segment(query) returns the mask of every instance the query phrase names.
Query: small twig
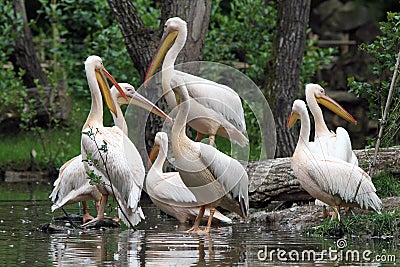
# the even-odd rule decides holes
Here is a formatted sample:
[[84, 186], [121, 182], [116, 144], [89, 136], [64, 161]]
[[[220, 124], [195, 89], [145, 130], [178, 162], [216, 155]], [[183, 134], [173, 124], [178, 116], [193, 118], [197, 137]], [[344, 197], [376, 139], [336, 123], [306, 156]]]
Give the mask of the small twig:
[[373, 172], [376, 164], [376, 161], [380, 144], [383, 133], [384, 128], [386, 121], [387, 116], [392, 98], [393, 93], [395, 85], [395, 83], [398, 71], [400, 59], [400, 51], [399, 51], [396, 62], [393, 74], [387, 99], [382, 119], [380, 123], [380, 128], [376, 144], [375, 149], [372, 165], [370, 165], [369, 172], [371, 176]]
[[[107, 159], [107, 154], [105, 159], [102, 154], [101, 151], [104, 148], [99, 147], [95, 139], [95, 135], [96, 135], [95, 133], [93, 138], [89, 136], [94, 142], [99, 153], [101, 159], [103, 163], [105, 168], [106, 176], [109, 182], [110, 182], [110, 186], [112, 193], [121, 212], [126, 219], [132, 229], [134, 229], [134, 226], [129, 219], [127, 215], [126, 215], [119, 202], [114, 191], [114, 188], [111, 181], [107, 165], [106, 163]], [[92, 128], [90, 126], [90, 131], [92, 135], [93, 133]], [[97, 134], [98, 130], [96, 127], [96, 132]]]

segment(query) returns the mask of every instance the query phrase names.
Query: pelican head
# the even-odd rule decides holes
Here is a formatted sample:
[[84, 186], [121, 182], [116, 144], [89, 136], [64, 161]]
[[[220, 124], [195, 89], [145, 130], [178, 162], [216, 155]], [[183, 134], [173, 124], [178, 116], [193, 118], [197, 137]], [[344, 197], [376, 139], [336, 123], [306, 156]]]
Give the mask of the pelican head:
[[107, 105], [111, 112], [112, 112], [117, 116], [116, 108], [115, 103], [111, 95], [109, 86], [107, 82], [106, 77], [110, 80], [119, 92], [121, 97], [125, 98], [127, 101], [127, 96], [117, 82], [109, 72], [105, 68], [103, 64], [102, 59], [98, 56], [92, 55], [87, 58], [85, 62], [85, 69], [91, 71], [89, 70], [94, 70], [97, 82]]
[[155, 137], [154, 144], [152, 149], [149, 155], [148, 166], [151, 166], [152, 162], [153, 164], [155, 160], [159, 153], [160, 149], [166, 149], [168, 145], [168, 137], [167, 133], [163, 132], [158, 132]]
[[[150, 77], [154, 75], [158, 67], [166, 54], [170, 48], [177, 38], [179, 33], [184, 33], [184, 41], [186, 41], [187, 27], [187, 23], [179, 17], [172, 17], [174, 18], [169, 18], [166, 22], [164, 26], [164, 32], [159, 45], [153, 57], [146, 73], [145, 81], [151, 78]], [[184, 46], [184, 42], [180, 45], [182, 46], [179, 50]]]
[[306, 87], [306, 96], [310, 95], [314, 95], [315, 98], [318, 103], [323, 105], [339, 116], [347, 121], [356, 125], [357, 125], [357, 120], [339, 104], [334, 100], [327, 95], [325, 91], [320, 85], [316, 84], [307, 84]]
[[287, 121], [286, 125], [288, 129], [292, 128], [296, 122], [297, 120], [301, 119], [301, 118], [305, 111], [306, 112], [307, 112], [307, 108], [305, 102], [302, 100], [301, 100], [298, 99], [293, 102], [292, 111]]
[[148, 110], [156, 115], [168, 120], [172, 121], [172, 118], [165, 113], [150, 101], [138, 93], [132, 85], [128, 83], [120, 83], [118, 84], [126, 96], [127, 97], [123, 97], [116, 86], [112, 86], [111, 91], [112, 98], [120, 105], [133, 104], [144, 109]]

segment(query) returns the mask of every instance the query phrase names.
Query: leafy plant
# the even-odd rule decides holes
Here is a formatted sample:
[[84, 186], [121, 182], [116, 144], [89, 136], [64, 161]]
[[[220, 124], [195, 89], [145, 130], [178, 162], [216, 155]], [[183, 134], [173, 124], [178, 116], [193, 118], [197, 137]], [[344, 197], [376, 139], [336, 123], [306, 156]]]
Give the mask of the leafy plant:
[[[375, 41], [369, 45], [365, 44], [360, 44], [360, 49], [365, 51], [374, 57], [370, 72], [374, 77], [371, 82], [363, 81], [358, 81], [353, 77], [348, 78], [348, 83], [351, 91], [358, 96], [367, 100], [369, 105], [369, 117], [375, 121], [380, 123], [385, 123], [385, 132], [382, 140], [382, 144], [387, 146], [395, 144], [399, 137], [400, 121], [400, 99], [399, 95], [400, 91], [399, 78], [395, 82], [395, 91], [393, 95], [392, 105], [390, 109], [388, 119], [384, 122], [382, 120], [383, 112], [386, 102], [397, 55], [400, 49], [400, 12], [387, 12], [387, 21], [380, 23], [381, 35], [376, 37]], [[371, 140], [372, 144], [376, 140]]]
[[374, 179], [374, 184], [379, 195], [381, 197], [400, 196], [400, 179], [388, 173], [382, 172], [379, 176]]
[[346, 217], [342, 217], [342, 221], [335, 220], [331, 221], [327, 218], [320, 226], [307, 228], [302, 231], [305, 235], [321, 237], [319, 236], [334, 237], [341, 237], [345, 235], [358, 236], [362, 236], [367, 235], [375, 237], [392, 236], [398, 234], [398, 219], [400, 216], [400, 209], [398, 208], [392, 211], [386, 211], [381, 214], [379, 214], [372, 212], [368, 214], [352, 214]]

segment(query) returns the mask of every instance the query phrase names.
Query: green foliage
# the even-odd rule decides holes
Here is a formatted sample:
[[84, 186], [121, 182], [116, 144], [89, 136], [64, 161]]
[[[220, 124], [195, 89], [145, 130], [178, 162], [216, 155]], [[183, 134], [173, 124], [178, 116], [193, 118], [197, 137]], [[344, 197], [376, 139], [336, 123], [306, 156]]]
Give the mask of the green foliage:
[[[22, 170], [30, 169], [37, 170], [49, 169], [48, 159], [42, 145], [32, 133], [31, 131], [21, 131], [13, 134], [0, 134], [0, 161], [2, 166], [7, 166], [11, 169]], [[52, 129], [48, 132], [46, 137], [48, 142], [55, 144], [61, 140], [69, 145], [64, 145], [58, 154], [54, 162], [54, 166], [60, 166], [72, 157], [80, 154], [80, 128], [63, 129], [57, 128], [59, 129]], [[32, 150], [36, 150], [37, 154], [36, 159], [30, 159], [30, 154]], [[54, 150], [58, 149], [58, 147], [54, 146]]]
[[385, 197], [396, 196], [400, 196], [400, 179], [388, 173], [382, 172], [379, 176], [373, 179], [374, 184], [376, 188], [378, 194], [381, 198]]
[[[235, 67], [235, 62], [242, 62], [247, 64], [245, 71], [250, 78], [257, 83], [260, 83], [260, 78], [264, 77], [264, 70], [266, 65], [271, 59], [272, 47], [276, 26], [277, 13], [274, 1], [270, 1], [267, 6], [263, 0], [250, 0], [244, 1], [236, 0], [229, 2], [229, 6], [224, 6], [227, 2], [220, 0], [213, 2], [209, 30], [206, 41], [204, 53], [204, 59], [218, 62], [222, 62], [231, 66]], [[331, 48], [320, 48], [315, 45], [316, 39], [312, 38], [307, 40], [303, 61], [301, 79], [304, 82], [310, 82], [315, 73], [331, 62], [335, 49]], [[306, 32], [310, 35], [311, 29]]]
[[235, 62], [244, 62], [248, 65], [245, 71], [247, 75], [254, 80], [258, 77], [263, 75], [263, 68], [271, 54], [273, 35], [276, 22], [276, 10], [273, 4], [265, 5], [263, 0], [249, 0], [245, 1], [235, 0], [229, 3], [229, 7], [224, 7], [222, 0], [213, 2], [211, 14], [210, 24], [204, 51], [204, 59], [206, 60], [224, 63], [235, 67]]
[[[397, 56], [400, 49], [400, 13], [387, 12], [387, 21], [380, 23], [380, 28], [382, 35], [376, 37], [375, 41], [369, 45], [361, 44], [360, 49], [365, 51], [375, 58], [371, 66], [370, 73], [375, 77], [372, 82], [358, 81], [353, 77], [348, 78], [349, 89], [358, 96], [367, 100], [369, 104], [369, 117], [374, 120], [383, 123], [381, 120], [386, 102]], [[400, 126], [400, 95], [400, 86], [397, 79], [391, 107], [385, 125], [385, 133], [382, 139], [382, 145], [394, 145]]]
[[[2, 33], [0, 36], [0, 65], [3, 69], [0, 73], [0, 87], [4, 90], [0, 90], [0, 97], [2, 105], [0, 107], [0, 114], [6, 114], [10, 112], [18, 112], [18, 114], [12, 114], [19, 116], [24, 112], [22, 112], [26, 107], [26, 101], [27, 95], [26, 88], [23, 84], [22, 77], [24, 74], [24, 70], [20, 70], [16, 71], [12, 66], [8, 64], [8, 59], [14, 49], [13, 46], [13, 39], [16, 37], [13, 31], [13, 26], [17, 27], [17, 31], [21, 29], [24, 25], [23, 20], [19, 17], [15, 17], [12, 2], [8, 1], [7, 2], [1, 1], [2, 4], [0, 10], [0, 29]], [[0, 121], [1, 123], [1, 116]]]
[[375, 237], [392, 236], [398, 233], [398, 219], [400, 216], [400, 207], [392, 211], [386, 211], [381, 214], [379, 214], [372, 212], [368, 214], [352, 214], [348, 216], [342, 217], [342, 221], [334, 220], [332, 221], [328, 218], [320, 225], [316, 227], [304, 228], [303, 233], [310, 236], [314, 236], [318, 237], [322, 236], [329, 237], [340, 237], [344, 235], [355, 236], [362, 236], [366, 235]]
[[[322, 69], [327, 66], [332, 62], [334, 54], [338, 51], [334, 48], [323, 48], [316, 46], [317, 38], [313, 37], [306, 40], [306, 45], [302, 63], [301, 82], [302, 84], [306, 84], [312, 81], [313, 78], [317, 71]], [[311, 37], [311, 29], [307, 29], [307, 33]]]

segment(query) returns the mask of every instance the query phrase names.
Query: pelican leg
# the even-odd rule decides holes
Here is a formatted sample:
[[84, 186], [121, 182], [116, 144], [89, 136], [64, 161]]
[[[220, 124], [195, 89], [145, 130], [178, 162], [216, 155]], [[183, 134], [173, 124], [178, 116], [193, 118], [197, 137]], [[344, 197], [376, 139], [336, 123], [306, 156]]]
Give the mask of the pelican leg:
[[203, 138], [203, 134], [199, 132], [197, 132], [196, 139], [195, 140], [196, 142], [200, 142], [202, 139]]
[[200, 234], [209, 235], [210, 229], [211, 229], [211, 225], [214, 213], [215, 213], [215, 209], [216, 208], [212, 207], [210, 209], [210, 214], [209, 216], [207, 225], [205, 229], [203, 230], [198, 230], [197, 233]]
[[322, 209], [322, 214], [317, 217], [321, 218], [325, 218], [329, 216], [329, 212], [328, 214], [326, 206], [323, 206]]
[[83, 224], [82, 227], [88, 226], [87, 225], [100, 220], [103, 219], [104, 219], [104, 213], [105, 209], [108, 199], [108, 195], [106, 194], [102, 194], [102, 198], [100, 204], [98, 212], [97, 217], [90, 221]]
[[98, 214], [99, 211], [101, 202], [99, 201], [101, 200], [97, 200], [96, 202], [95, 200], [95, 207]]
[[209, 135], [209, 141], [210, 139], [209, 145], [213, 146], [214, 148], [215, 146], [215, 135]]
[[340, 206], [333, 206], [334, 211], [331, 214], [331, 218], [330, 222], [331, 221], [336, 218], [338, 218], [339, 222], [341, 220], [340, 215]]
[[210, 214], [209, 216], [207, 225], [205, 229], [205, 233], [209, 233], [211, 226], [212, 221], [214, 213], [215, 213], [215, 209], [216, 208], [212, 207], [210, 209]]
[[85, 223], [94, 219], [94, 217], [90, 215], [88, 210], [87, 203], [86, 201], [82, 201], [83, 213], [83, 223]]
[[205, 206], [201, 206], [198, 214], [196, 218], [192, 228], [191, 228], [186, 232], [193, 233], [191, 232], [196, 232], [200, 231], [199, 225], [200, 225], [201, 220], [203, 217], [205, 210]]

